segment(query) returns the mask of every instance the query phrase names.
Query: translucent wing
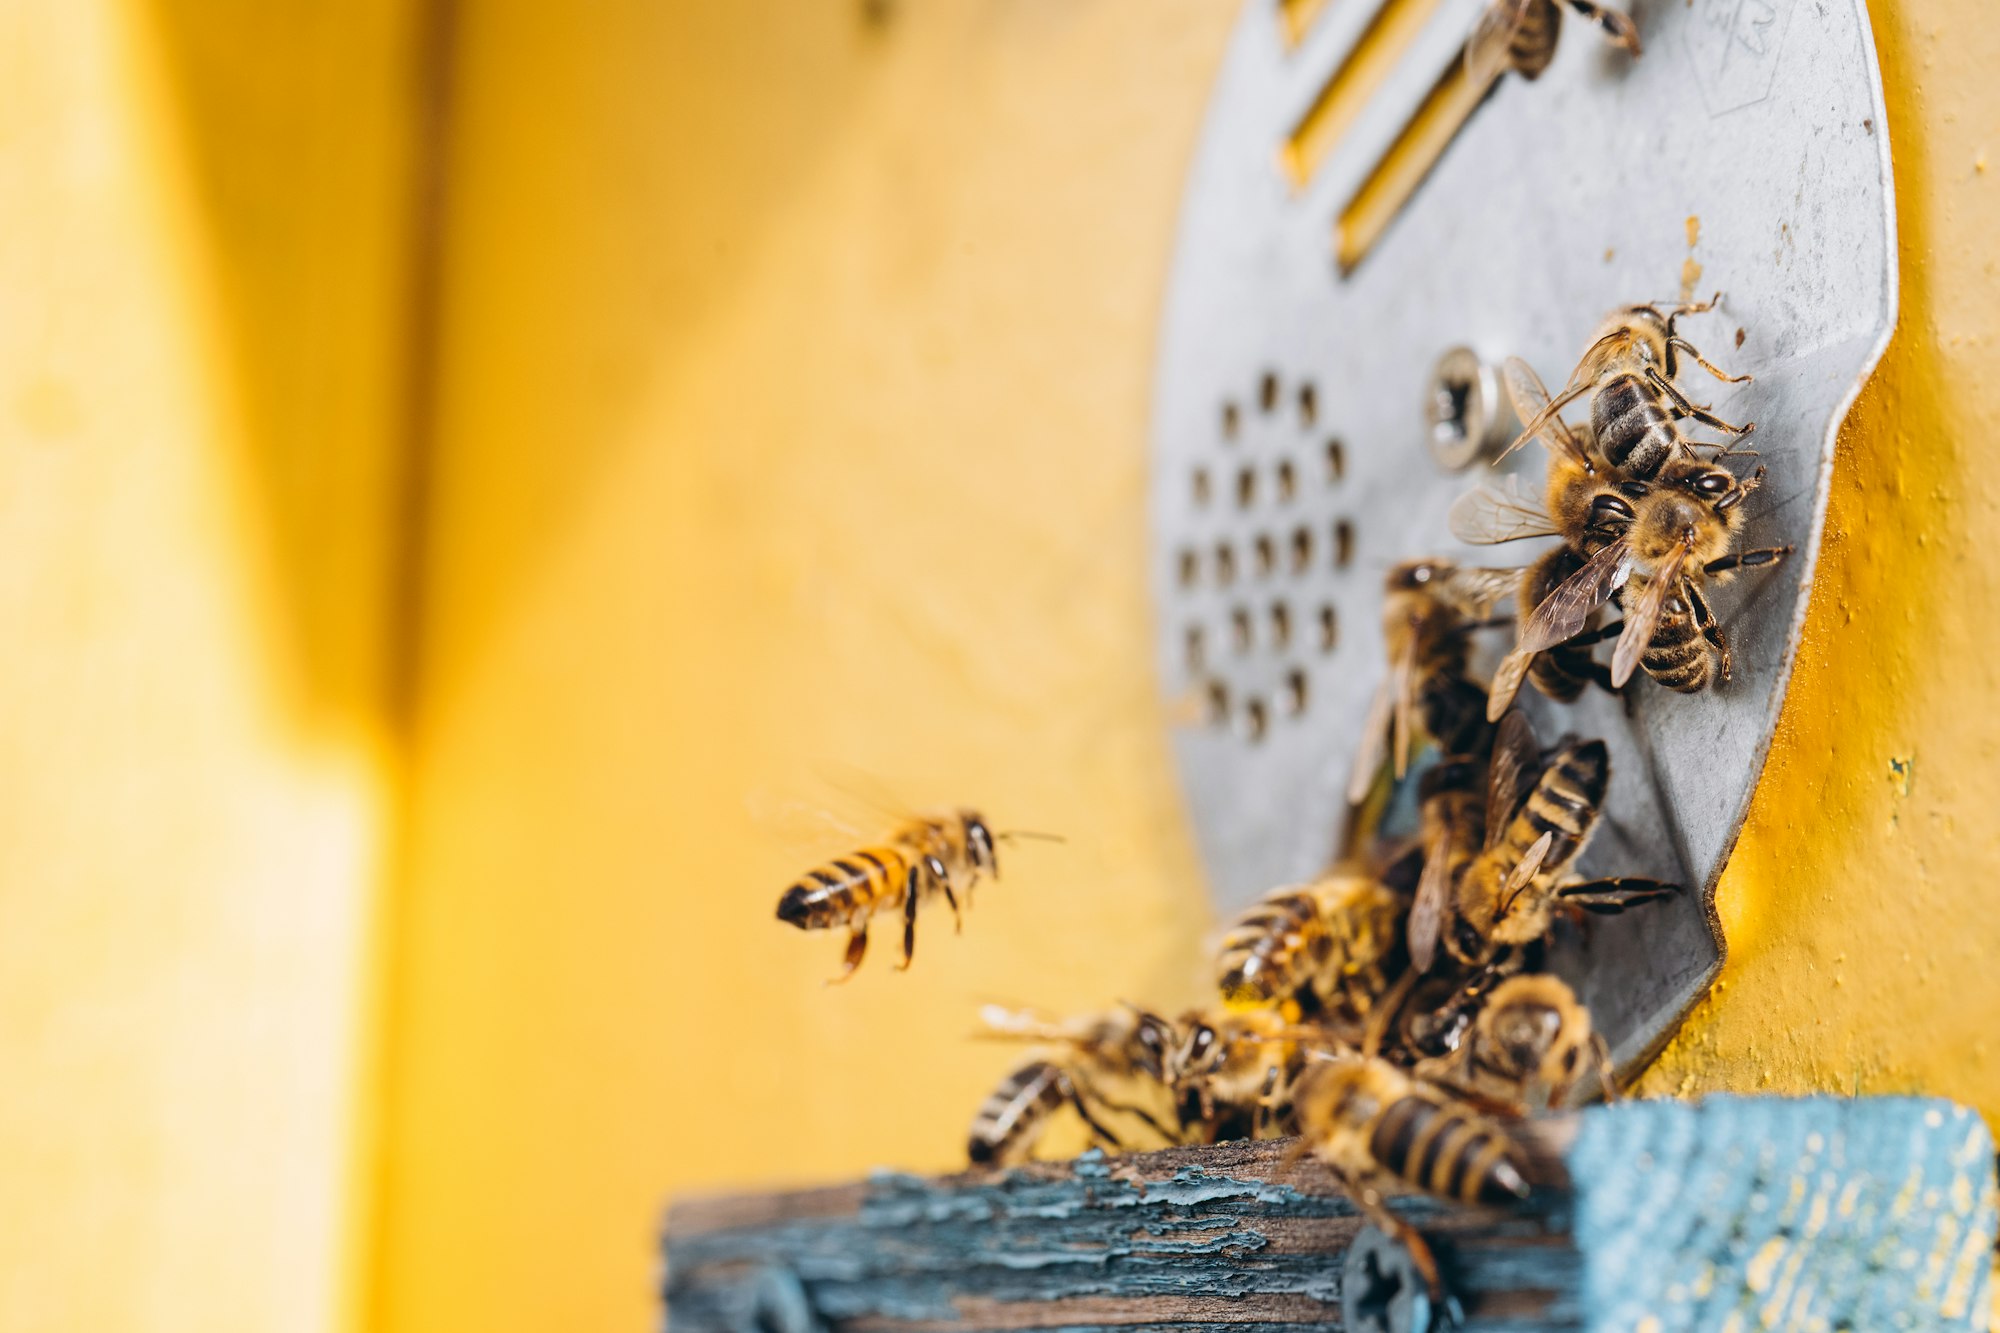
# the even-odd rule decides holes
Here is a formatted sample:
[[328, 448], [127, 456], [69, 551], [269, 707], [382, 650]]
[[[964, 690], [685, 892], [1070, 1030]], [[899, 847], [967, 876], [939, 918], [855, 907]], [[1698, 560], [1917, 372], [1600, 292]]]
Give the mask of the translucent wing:
[[1510, 49], [1514, 35], [1520, 26], [1529, 7], [1529, 0], [1493, 0], [1482, 12], [1466, 44], [1464, 56], [1467, 77], [1475, 87], [1482, 87], [1506, 72], [1511, 62]]
[[1419, 974], [1427, 972], [1434, 961], [1451, 887], [1449, 861], [1451, 830], [1440, 819], [1426, 837], [1423, 868], [1414, 896], [1406, 927], [1406, 938], [1413, 972]]
[[1394, 699], [1392, 682], [1386, 677], [1375, 695], [1365, 720], [1347, 789], [1347, 797], [1350, 805], [1359, 805], [1365, 800], [1386, 755]]
[[1035, 1009], [987, 1003], [979, 1009], [980, 1029], [973, 1035], [981, 1039], [1046, 1043], [1062, 1043], [1074, 1040], [1077, 1034], [1077, 1020], [1061, 1018]]
[[1514, 816], [1541, 766], [1540, 746], [1527, 715], [1519, 710], [1509, 710], [1501, 722], [1489, 763], [1484, 845], [1490, 848], [1498, 842], [1501, 834]]
[[1524, 423], [1523, 431], [1498, 457], [1503, 458], [1530, 438], [1539, 438], [1550, 447], [1564, 453], [1588, 471], [1594, 471], [1589, 455], [1570, 427], [1560, 419], [1560, 409], [1587, 391], [1592, 381], [1569, 386], [1553, 401], [1538, 376], [1529, 364], [1519, 357], [1509, 357], [1503, 364], [1502, 375], [1517, 417]]
[[1486, 616], [1496, 603], [1513, 595], [1519, 583], [1521, 570], [1514, 568], [1457, 567], [1446, 578], [1443, 591], [1455, 609], [1467, 616], [1478, 618]]
[[1495, 672], [1489, 690], [1487, 717], [1488, 722], [1497, 721], [1506, 713], [1517, 693], [1535, 654], [1517, 649], [1504, 657]]
[[1510, 909], [1515, 898], [1531, 884], [1547, 857], [1552, 846], [1554, 833], [1550, 831], [1542, 834], [1510, 872], [1500, 889], [1502, 915]]
[[1613, 685], [1622, 687], [1633, 674], [1658, 628], [1668, 596], [1681, 582], [1681, 572], [1688, 548], [1683, 544], [1674, 546], [1665, 560], [1652, 572], [1650, 581], [1627, 618], [1613, 654], [1611, 669]]
[[1548, 595], [1527, 619], [1516, 652], [1533, 654], [1551, 648], [1577, 635], [1587, 627], [1591, 614], [1629, 579], [1633, 562], [1632, 550], [1622, 536], [1602, 549]]
[[1561, 531], [1539, 501], [1521, 483], [1517, 477], [1507, 476], [1497, 485], [1484, 485], [1459, 497], [1450, 508], [1448, 518], [1451, 533], [1459, 541], [1477, 545], [1491, 545], [1529, 538], [1558, 535]]
[[893, 825], [873, 818], [855, 820], [815, 802], [784, 795], [766, 788], [748, 793], [743, 802], [744, 813], [760, 840], [809, 861], [878, 842]]

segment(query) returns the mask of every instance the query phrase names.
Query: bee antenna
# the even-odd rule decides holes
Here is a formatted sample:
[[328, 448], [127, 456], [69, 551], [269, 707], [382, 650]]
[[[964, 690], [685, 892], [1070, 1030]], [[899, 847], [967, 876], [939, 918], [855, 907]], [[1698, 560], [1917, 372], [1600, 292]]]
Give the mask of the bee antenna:
[[1033, 840], [1057, 843], [1064, 843], [1068, 840], [1062, 835], [1046, 832], [1027, 830], [1010, 830], [996, 835], [999, 841]]

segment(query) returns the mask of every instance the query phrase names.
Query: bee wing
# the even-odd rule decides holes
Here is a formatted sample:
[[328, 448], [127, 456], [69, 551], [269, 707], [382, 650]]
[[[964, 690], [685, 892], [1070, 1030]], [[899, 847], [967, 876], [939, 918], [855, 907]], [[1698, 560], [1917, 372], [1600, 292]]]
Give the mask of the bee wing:
[[1394, 685], [1386, 676], [1375, 696], [1363, 725], [1363, 729], [1347, 789], [1349, 805], [1359, 805], [1365, 800], [1386, 755], [1394, 703]]
[[1518, 478], [1509, 475], [1498, 485], [1483, 485], [1459, 497], [1451, 506], [1448, 517], [1450, 531], [1456, 540], [1477, 545], [1490, 545], [1537, 537], [1560, 535], [1560, 529], [1538, 500], [1523, 487]]
[[743, 802], [744, 812], [760, 839], [803, 858], [823, 857], [880, 841], [886, 828], [879, 825], [867, 829], [820, 803], [781, 795], [767, 788], [748, 793]]
[[1628, 580], [1632, 569], [1633, 555], [1624, 536], [1607, 545], [1547, 596], [1527, 618], [1516, 652], [1531, 654], [1559, 645], [1586, 629], [1591, 614]]
[[1427, 972], [1434, 962], [1450, 891], [1449, 856], [1450, 830], [1440, 821], [1426, 839], [1423, 869], [1415, 892], [1406, 927], [1406, 938], [1412, 971], [1418, 975]]
[[1529, 0], [1493, 0], [1482, 12], [1465, 46], [1464, 57], [1466, 75], [1476, 88], [1483, 86], [1506, 72], [1510, 64], [1510, 47], [1514, 36], [1523, 21], [1529, 6]]
[[1667, 598], [1681, 582], [1681, 572], [1687, 553], [1686, 544], [1677, 544], [1656, 568], [1636, 607], [1629, 612], [1613, 654], [1611, 668], [1613, 685], [1622, 687], [1632, 675], [1658, 628]]
[[1501, 909], [1503, 915], [1511, 906], [1513, 901], [1534, 879], [1547, 857], [1553, 842], [1553, 830], [1542, 834], [1510, 872], [1500, 889]]
[[1485, 616], [1496, 603], [1513, 595], [1518, 587], [1521, 570], [1512, 568], [1457, 567], [1448, 575], [1446, 585], [1448, 594], [1456, 608], [1465, 615], [1476, 618]]
[[1415, 728], [1416, 658], [1416, 635], [1412, 634], [1393, 666], [1391, 680], [1394, 697], [1393, 728], [1393, 754], [1395, 775], [1399, 780], [1406, 775], [1412, 734]]
[[1531, 438], [1540, 438], [1547, 445], [1566, 454], [1587, 470], [1594, 471], [1588, 452], [1568, 425], [1561, 420], [1559, 413], [1564, 406], [1589, 390], [1591, 381], [1573, 382], [1552, 400], [1538, 375], [1526, 361], [1517, 356], [1507, 358], [1502, 367], [1502, 376], [1517, 417], [1523, 424], [1523, 431], [1494, 459], [1496, 463]]
[[1076, 1033], [1076, 1020], [1066, 1020], [1036, 1009], [988, 1003], [979, 1009], [980, 1029], [973, 1034], [977, 1039], [1047, 1043], [1060, 1043], [1074, 1040]]
[[1489, 763], [1484, 846], [1489, 848], [1495, 845], [1518, 809], [1540, 767], [1540, 747], [1531, 723], [1523, 711], [1509, 710], [1501, 722]]
[[1504, 656], [1495, 672], [1489, 688], [1489, 696], [1486, 716], [1489, 722], [1497, 721], [1507, 711], [1516, 695], [1535, 654], [1516, 650]]

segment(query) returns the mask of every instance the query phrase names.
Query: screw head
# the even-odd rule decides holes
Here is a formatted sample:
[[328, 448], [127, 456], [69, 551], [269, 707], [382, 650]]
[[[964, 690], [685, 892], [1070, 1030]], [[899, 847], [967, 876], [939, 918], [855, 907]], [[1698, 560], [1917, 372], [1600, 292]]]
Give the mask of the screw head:
[[1367, 1226], [1356, 1236], [1344, 1258], [1341, 1294], [1343, 1327], [1356, 1333], [1429, 1333], [1433, 1327], [1432, 1304], [1425, 1283], [1405, 1249], [1374, 1226]]
[[1437, 464], [1451, 471], [1463, 471], [1483, 457], [1490, 457], [1504, 445], [1513, 418], [1504, 401], [1496, 371], [1468, 347], [1460, 346], [1447, 350], [1435, 365], [1428, 382], [1424, 413], [1427, 440]]

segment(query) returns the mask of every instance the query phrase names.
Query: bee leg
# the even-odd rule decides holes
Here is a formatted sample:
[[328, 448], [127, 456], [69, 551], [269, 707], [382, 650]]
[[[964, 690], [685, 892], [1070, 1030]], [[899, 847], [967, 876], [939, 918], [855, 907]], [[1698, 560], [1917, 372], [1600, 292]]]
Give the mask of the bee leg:
[[904, 922], [902, 954], [897, 970], [908, 970], [913, 960], [914, 936], [920, 884], [918, 867], [912, 867], [906, 880], [904, 899]]
[[[954, 915], [954, 934], [962, 934], [962, 919], [959, 903], [948, 880], [940, 882], [943, 893]], [[970, 890], [968, 886], [968, 901], [970, 896]]]
[[1657, 370], [1648, 371], [1650, 380], [1677, 406], [1676, 415], [1738, 437], [1754, 432], [1756, 422], [1751, 422], [1738, 427], [1723, 420], [1707, 408], [1695, 405], [1673, 382]]
[[1329, 1163], [1327, 1169], [1341, 1188], [1370, 1222], [1404, 1248], [1417, 1272], [1424, 1281], [1435, 1305], [1441, 1308], [1447, 1307], [1449, 1300], [1434, 1252], [1420, 1232], [1393, 1212], [1386, 1204], [1381, 1193], [1371, 1185], [1360, 1183]]
[[1604, 7], [1591, 0], [1567, 0], [1571, 8], [1581, 16], [1598, 25], [1610, 42], [1636, 56], [1642, 52], [1636, 25], [1631, 18], [1622, 12]]
[[1753, 568], [1777, 563], [1794, 551], [1794, 547], [1788, 545], [1782, 547], [1760, 548], [1731, 554], [1710, 562], [1702, 568], [1704, 575], [1711, 576], [1740, 568]]
[[1094, 1141], [1113, 1153], [1123, 1153], [1127, 1151], [1125, 1145], [1092, 1114], [1084, 1089], [1085, 1085], [1079, 1076], [1072, 1074], [1066, 1081], [1069, 1101], [1091, 1133]]
[[1680, 886], [1651, 879], [1619, 877], [1584, 882], [1559, 887], [1555, 893], [1560, 902], [1602, 915], [1619, 914], [1633, 907], [1675, 896], [1682, 891]]
[[1683, 591], [1693, 611], [1696, 624], [1707, 641], [1714, 646], [1720, 657], [1719, 667], [1721, 680], [1726, 683], [1731, 679], [1732, 655], [1710, 605], [1695, 583], [1683, 580]]
[[1273, 1097], [1281, 1072], [1279, 1066], [1273, 1065], [1267, 1072], [1259, 1093], [1256, 1112], [1253, 1118], [1252, 1139], [1261, 1140], [1271, 1136], [1268, 1132], [1271, 1128], [1274, 1105]]
[[1591, 1035], [1593, 1055], [1598, 1067], [1599, 1079], [1604, 1099], [1608, 1103], [1620, 1101], [1622, 1095], [1609, 1045], [1602, 1032], [1593, 1031]]
[[828, 980], [827, 985], [841, 984], [848, 980], [861, 963], [867, 947], [867, 926], [865, 921], [861, 926], [851, 931], [845, 952], [843, 971], [837, 976]]

